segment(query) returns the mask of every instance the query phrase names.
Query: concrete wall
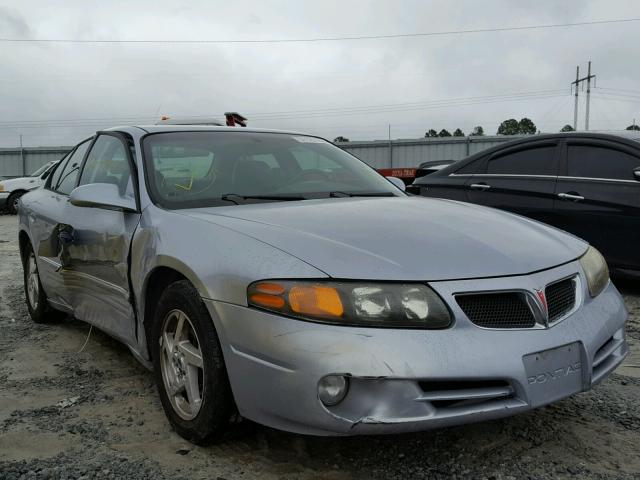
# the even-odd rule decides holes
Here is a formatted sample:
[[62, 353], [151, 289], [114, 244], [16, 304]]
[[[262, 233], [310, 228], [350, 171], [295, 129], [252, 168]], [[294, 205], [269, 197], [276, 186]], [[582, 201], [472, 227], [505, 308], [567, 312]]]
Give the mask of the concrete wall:
[[[425, 161], [447, 159], [459, 160], [469, 155], [519, 137], [513, 136], [485, 136], [483, 137], [452, 137], [436, 138], [402, 139], [388, 141], [380, 140], [364, 142], [358, 142], [338, 143], [337, 145], [375, 168], [417, 167], [421, 163]], [[49, 161], [59, 159], [73, 147], [62, 146], [60, 147], [35, 147], [23, 148], [22, 153], [19, 148], [11, 148], [0, 149], [0, 177], [11, 177], [22, 176], [32, 172]]]

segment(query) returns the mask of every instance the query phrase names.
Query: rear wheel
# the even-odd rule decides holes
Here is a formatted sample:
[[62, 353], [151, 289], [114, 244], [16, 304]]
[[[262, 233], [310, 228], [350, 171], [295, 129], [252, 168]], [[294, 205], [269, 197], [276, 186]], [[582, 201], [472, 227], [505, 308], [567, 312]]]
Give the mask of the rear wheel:
[[27, 306], [30, 315], [33, 321], [37, 323], [45, 323], [57, 320], [66, 315], [61, 312], [57, 311], [50, 307], [48, 303], [47, 298], [41, 283], [35, 255], [32, 246], [28, 244], [24, 253], [23, 265], [24, 277], [24, 287]]
[[212, 320], [197, 291], [187, 280], [172, 283], [162, 294], [157, 309], [151, 336], [155, 378], [166, 415], [177, 433], [196, 444], [205, 444], [219, 439], [225, 432], [234, 409], [233, 400], [220, 345]]
[[25, 192], [14, 192], [8, 197], [7, 202], [7, 210], [8, 210], [10, 214], [17, 214], [17, 212], [18, 202], [22, 195], [23, 196]]

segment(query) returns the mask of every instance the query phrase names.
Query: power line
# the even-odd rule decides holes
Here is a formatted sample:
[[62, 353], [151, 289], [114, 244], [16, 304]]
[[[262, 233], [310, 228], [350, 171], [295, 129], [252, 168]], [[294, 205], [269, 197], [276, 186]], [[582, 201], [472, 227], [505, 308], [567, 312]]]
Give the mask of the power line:
[[28, 39], [24, 38], [0, 38], [0, 42], [21, 44], [28, 43], [55, 43], [78, 44], [209, 44], [262, 44], [295, 43], [329, 42], [342, 41], [356, 41], [380, 39], [390, 39], [424, 37], [501, 32], [546, 29], [595, 25], [627, 23], [640, 21], [640, 18], [627, 18], [623, 19], [602, 20], [555, 24], [548, 24], [521, 26], [486, 28], [446, 31], [398, 34], [325, 37], [282, 39], [202, 39], [198, 40], [154, 39], [107, 39], [99, 40], [85, 39], [51, 38]]
[[[554, 98], [566, 96], [566, 92], [562, 90], [550, 90], [548, 91], [534, 92], [517, 94], [437, 100], [428, 102], [417, 102], [355, 107], [336, 107], [324, 109], [306, 110], [296, 110], [256, 114], [247, 113], [246, 116], [252, 121], [274, 121], [292, 119], [316, 118], [358, 115], [367, 115], [398, 112], [427, 110], [450, 107], [455, 107], [529, 100]], [[0, 122], [0, 129], [7, 128], [69, 128], [79, 126], [93, 126], [98, 127], [106, 124], [123, 123], [148, 123], [152, 115], [139, 115], [141, 116], [101, 118], [45, 120], [28, 120]], [[211, 115], [185, 116], [178, 115], [172, 116], [194, 120], [211, 117]]]

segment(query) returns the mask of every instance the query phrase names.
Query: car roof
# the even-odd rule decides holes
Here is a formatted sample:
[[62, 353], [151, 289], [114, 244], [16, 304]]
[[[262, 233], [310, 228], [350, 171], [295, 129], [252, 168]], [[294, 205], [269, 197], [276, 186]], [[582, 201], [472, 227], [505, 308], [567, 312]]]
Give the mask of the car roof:
[[213, 126], [213, 125], [166, 125], [151, 125], [119, 126], [106, 129], [104, 131], [125, 131], [129, 133], [135, 133], [139, 134], [141, 130], [147, 133], [163, 133], [174, 132], [197, 131], [228, 132], [253, 133], [274, 133], [296, 135], [317, 136], [302, 132], [271, 129], [266, 129], [243, 127]]
[[531, 135], [504, 142], [471, 155], [441, 169], [433, 173], [434, 176], [446, 176], [454, 172], [479, 158], [511, 147], [539, 141], [572, 138], [590, 138], [594, 139], [620, 141], [627, 144], [633, 144], [634, 147], [640, 148], [640, 131], [617, 131], [613, 132], [609, 131], [605, 132], [597, 131], [583, 131], [581, 132], [566, 132]]

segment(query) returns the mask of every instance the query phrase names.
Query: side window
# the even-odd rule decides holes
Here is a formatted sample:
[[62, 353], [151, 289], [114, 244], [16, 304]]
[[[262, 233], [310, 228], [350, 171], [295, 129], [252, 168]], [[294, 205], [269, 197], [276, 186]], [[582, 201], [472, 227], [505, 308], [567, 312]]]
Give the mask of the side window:
[[52, 174], [50, 180], [47, 184], [48, 188], [54, 190], [58, 183], [67, 161], [68, 161], [69, 155], [67, 155], [62, 159], [61, 159], [59, 163], [55, 168]]
[[101, 135], [97, 139], [88, 155], [80, 177], [79, 185], [83, 185], [97, 183], [105, 183], [112, 184], [117, 186], [121, 195], [126, 196], [134, 197], [134, 192], [130, 165], [126, 153], [126, 147], [120, 139], [110, 135]]
[[[79, 145], [70, 157], [62, 169], [57, 168], [54, 177], [50, 188], [68, 196], [75, 187], [82, 160], [90, 144], [90, 141], [86, 141]], [[54, 178], [57, 176], [58, 170], [61, 170], [58, 179]]]
[[604, 147], [585, 145], [568, 145], [567, 168], [567, 175], [573, 177], [600, 178], [622, 180], [634, 180], [633, 170], [640, 166], [640, 158], [624, 152], [610, 148]]
[[490, 159], [487, 164], [487, 174], [535, 175], [549, 175], [553, 176], [557, 175], [556, 149], [555, 145], [549, 145], [521, 150], [496, 157]]
[[479, 170], [483, 162], [482, 158], [471, 162], [455, 171], [454, 173], [458, 175], [469, 174], [479, 173]]

